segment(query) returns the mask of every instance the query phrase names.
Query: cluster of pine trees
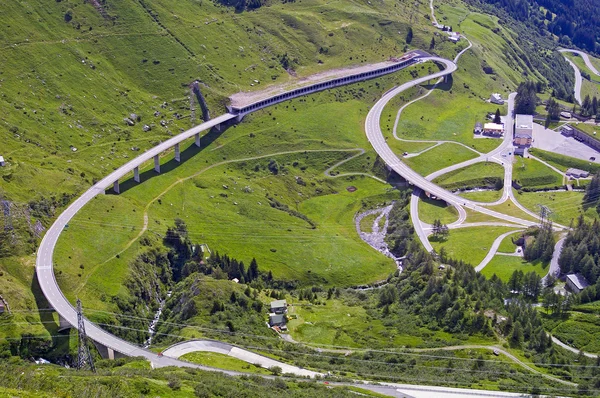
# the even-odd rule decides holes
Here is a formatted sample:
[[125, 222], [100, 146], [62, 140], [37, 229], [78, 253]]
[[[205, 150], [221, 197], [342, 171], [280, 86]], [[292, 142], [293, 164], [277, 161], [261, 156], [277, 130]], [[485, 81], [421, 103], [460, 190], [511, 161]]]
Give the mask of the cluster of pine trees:
[[551, 122], [554, 121], [558, 121], [560, 120], [560, 116], [561, 110], [559, 103], [553, 98], [555, 97], [551, 97], [547, 102], [545, 108], [548, 113], [545, 122], [545, 127], [548, 128]]
[[[552, 34], [559, 38], [559, 42], [565, 46], [573, 45], [596, 53], [599, 46], [596, 39], [600, 36], [600, 5], [593, 0], [483, 0], [484, 2], [501, 8], [517, 20], [527, 24], [548, 36]], [[542, 7], [546, 10], [544, 13]]]
[[595, 284], [599, 280], [600, 272], [600, 223], [597, 219], [591, 223], [587, 223], [581, 215], [576, 225], [567, 235], [559, 260], [560, 269], [563, 274], [572, 273], [581, 273], [591, 284]]
[[522, 294], [524, 298], [528, 299], [534, 302], [536, 302], [542, 291], [542, 281], [540, 276], [536, 272], [532, 271], [525, 274], [520, 270], [515, 270], [511, 276], [507, 284], [511, 292]]
[[539, 100], [536, 94], [543, 89], [542, 85], [538, 83], [534, 83], [533, 81], [527, 81], [520, 83], [517, 89], [517, 95], [515, 99], [515, 112], [518, 114], [523, 114], [534, 115], [536, 107]]
[[582, 116], [600, 118], [600, 115], [598, 114], [599, 106], [597, 97], [595, 96], [591, 99], [589, 95], [586, 95], [581, 105], [580, 112]]
[[555, 244], [553, 235], [552, 222], [548, 221], [543, 223], [542, 223], [538, 230], [533, 243], [526, 246], [524, 252], [524, 258], [528, 261], [533, 261], [540, 260], [545, 263], [551, 261], [554, 251], [554, 244]]
[[400, 197], [395, 201], [392, 209], [389, 214], [389, 220], [387, 232], [385, 239], [391, 252], [396, 256], [399, 257], [406, 255], [409, 245], [413, 239], [414, 229], [410, 219], [409, 211], [406, 208], [410, 200], [411, 191], [406, 190], [400, 192]]
[[[533, 350], [538, 354], [546, 352], [552, 347], [544, 331], [540, 315], [528, 302], [536, 301], [543, 291], [541, 279], [535, 272], [524, 274], [516, 270], [508, 285], [495, 275], [489, 279], [474, 270], [471, 265], [447, 259], [452, 265], [444, 270], [436, 271], [436, 263], [432, 255], [422, 250], [417, 242], [413, 242], [404, 261], [404, 270], [385, 287], [379, 290], [375, 305], [382, 320], [390, 325], [408, 322], [409, 315], [418, 317], [420, 325], [432, 330], [441, 329], [450, 333], [494, 335], [498, 334], [506, 336], [513, 346]], [[505, 298], [511, 298], [506, 305]]]

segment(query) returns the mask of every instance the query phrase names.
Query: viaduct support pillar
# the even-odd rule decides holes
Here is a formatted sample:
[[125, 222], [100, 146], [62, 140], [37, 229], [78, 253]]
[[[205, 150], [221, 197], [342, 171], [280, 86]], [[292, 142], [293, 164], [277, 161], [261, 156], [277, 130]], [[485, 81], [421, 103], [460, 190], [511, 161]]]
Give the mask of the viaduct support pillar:
[[134, 181], [138, 183], [140, 183], [139, 167], [135, 167], [134, 170]]
[[214, 127], [214, 129], [220, 132], [221, 131], [221, 127], [220, 124], [216, 124]]
[[94, 344], [99, 353], [103, 359], [107, 359], [112, 360], [123, 357], [123, 355], [118, 352], [116, 352], [111, 348], [105, 346], [99, 343], [94, 341]]
[[160, 164], [159, 157], [160, 156], [156, 155], [154, 157], [154, 170], [158, 173], [160, 173]]
[[174, 147], [175, 155], [175, 159], [177, 162], [181, 162], [180, 149], [180, 145], [178, 142]]
[[200, 133], [196, 133], [195, 136], [195, 144], [197, 147], [201, 147], [200, 142]]
[[115, 193], [119, 194], [120, 192], [119, 182], [117, 179], [113, 184], [113, 189]]
[[59, 332], [70, 329], [72, 326], [68, 321], [59, 314], [59, 326], [58, 330]]

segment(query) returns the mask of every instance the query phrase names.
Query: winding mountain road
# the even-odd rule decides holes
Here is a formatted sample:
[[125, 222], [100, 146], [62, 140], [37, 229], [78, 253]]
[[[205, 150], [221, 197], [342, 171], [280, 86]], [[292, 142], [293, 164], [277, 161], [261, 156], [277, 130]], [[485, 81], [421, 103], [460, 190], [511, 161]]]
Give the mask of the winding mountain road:
[[[387, 165], [398, 174], [415, 186], [441, 199], [454, 206], [464, 206], [473, 210], [523, 226], [533, 226], [537, 223], [494, 211], [483, 206], [477, 202], [465, 199], [433, 183], [413, 170], [398, 158], [388, 145], [381, 129], [380, 120], [383, 109], [393, 97], [408, 89], [427, 81], [448, 75], [457, 70], [456, 64], [443, 58], [435, 57], [430, 57], [425, 59], [444, 65], [445, 69], [432, 75], [422, 77], [406, 83], [386, 93], [370, 110], [365, 121], [365, 129], [367, 137], [373, 148]], [[510, 141], [506, 139], [498, 148], [488, 154], [491, 158], [506, 149]], [[470, 161], [464, 162], [462, 167], [479, 162], [479, 157]]]
[[[567, 57], [563, 55], [566, 61], [571, 65], [575, 72], [575, 76], [574, 95], [577, 102], [581, 105], [582, 103], [582, 98], [581, 91], [583, 83], [583, 80], [581, 72], [577, 65]], [[558, 51], [562, 53], [571, 53], [576, 54], [582, 57], [586, 66], [590, 71], [600, 77], [600, 73], [591, 61], [588, 54], [579, 50], [569, 49], [559, 49]]]
[[[40, 244], [36, 261], [36, 274], [42, 291], [50, 304], [62, 318], [72, 325], [77, 325], [77, 314], [75, 309], [63, 294], [56, 280], [53, 267], [53, 253], [60, 234], [69, 222], [82, 207], [96, 196], [102, 193], [115, 182], [146, 162], [166, 151], [183, 140], [237, 117], [237, 115], [227, 113], [191, 129], [160, 144], [120, 167], [91, 187], [71, 204], [56, 220], [46, 233]], [[379, 122], [383, 108], [393, 97], [407, 89], [435, 79], [442, 78], [456, 71], [456, 64], [452, 61], [437, 57], [421, 57], [420, 62], [435, 62], [444, 66], [444, 70], [406, 83], [386, 93], [372, 108], [366, 118], [365, 127], [368, 140], [379, 155], [392, 169], [416, 186], [433, 194], [459, 209], [462, 219], [466, 218], [466, 213], [462, 206], [495, 217], [501, 218], [513, 224], [525, 226], [535, 225], [535, 222], [503, 214], [486, 208], [479, 203], [462, 198], [438, 186], [408, 167], [389, 148], [382, 133]], [[173, 366], [192, 367], [235, 375], [241, 373], [221, 370], [194, 364], [164, 355], [159, 355], [115, 336], [85, 318], [84, 322], [87, 334], [90, 339], [108, 348], [124, 355], [144, 357], [151, 362], [154, 367]], [[506, 148], [502, 146], [493, 151], [492, 157]]]

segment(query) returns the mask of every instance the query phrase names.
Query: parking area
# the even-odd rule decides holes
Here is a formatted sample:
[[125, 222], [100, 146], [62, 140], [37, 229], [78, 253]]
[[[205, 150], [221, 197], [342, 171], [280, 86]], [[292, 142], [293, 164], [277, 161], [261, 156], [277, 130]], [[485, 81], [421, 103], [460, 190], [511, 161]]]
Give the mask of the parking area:
[[533, 138], [532, 147], [584, 160], [590, 161], [590, 158], [595, 158], [595, 163], [600, 163], [600, 153], [587, 145], [578, 141], [571, 137], [566, 137], [557, 131], [547, 129], [543, 126], [535, 123], [533, 125]]

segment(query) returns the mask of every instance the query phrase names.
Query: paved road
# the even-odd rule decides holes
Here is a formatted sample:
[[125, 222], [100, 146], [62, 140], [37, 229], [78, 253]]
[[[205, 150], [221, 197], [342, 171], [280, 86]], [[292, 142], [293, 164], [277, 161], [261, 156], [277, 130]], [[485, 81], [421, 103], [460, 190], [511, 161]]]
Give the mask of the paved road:
[[600, 76], [600, 73], [591, 61], [588, 54], [579, 50], [565, 49], [560, 49], [559, 51], [563, 53], [568, 52], [575, 53], [582, 57], [585, 63], [587, 68], [592, 72], [599, 76]]
[[584, 356], [595, 359], [599, 357], [597, 356], [599, 355], [586, 352], [584, 352], [580, 350], [570, 346], [564, 343], [557, 338], [553, 336], [551, 336], [552, 341], [563, 348], [576, 354], [578, 354], [582, 352]]
[[[80, 209], [97, 195], [101, 194], [115, 181], [129, 173], [135, 168], [150, 160], [155, 156], [167, 150], [184, 139], [192, 137], [197, 133], [207, 130], [219, 124], [234, 118], [233, 114], [225, 114], [208, 122], [204, 123], [189, 130], [160, 144], [122, 166], [90, 188], [70, 205], [56, 220], [46, 233], [40, 244], [37, 255], [36, 264], [36, 273], [42, 292], [56, 312], [72, 325], [77, 325], [77, 315], [75, 309], [62, 293], [56, 281], [53, 269], [53, 252], [60, 234], [68, 223]], [[160, 357], [156, 354], [119, 338], [105, 331], [89, 321], [85, 319], [85, 326], [88, 337], [101, 344], [127, 356], [141, 356], [147, 358], [155, 367], [170, 366], [190, 366], [191, 364], [170, 358]], [[207, 367], [195, 366], [199, 368], [211, 369]]]
[[264, 368], [268, 369], [277, 366], [282, 369], [282, 373], [287, 373], [302, 376], [314, 377], [318, 375], [323, 377], [323, 374], [294, 366], [278, 361], [272, 359], [235, 346], [233, 345], [212, 340], [191, 340], [172, 345], [163, 351], [163, 355], [174, 358], [178, 358], [183, 355], [192, 352], [212, 352], [227, 355], [241, 360], [251, 364], [259, 364]]
[[[225, 114], [191, 129], [160, 144], [120, 167], [94, 185], [72, 203], [56, 220], [46, 233], [40, 244], [36, 260], [36, 273], [42, 291], [52, 307], [57, 311], [59, 315], [72, 325], [77, 325], [77, 315], [75, 309], [62, 293], [55, 278], [53, 270], [53, 252], [60, 234], [68, 223], [81, 208], [96, 196], [103, 193], [115, 181], [123, 177], [155, 156], [168, 150], [176, 144], [197, 134], [236, 117], [232, 114]], [[208, 367], [198, 366], [182, 361], [164, 356], [160, 357], [156, 354], [112, 335], [86, 319], [85, 324], [87, 334], [89, 338], [115, 351], [128, 356], [139, 356], [147, 358], [155, 367], [168, 366], [191, 366], [208, 370], [214, 370]], [[430, 79], [436, 79], [450, 72], [449, 66], [454, 71], [457, 67], [450, 61], [433, 57], [425, 60], [434, 60], [447, 64], [446, 70], [428, 77], [417, 79], [414, 84], [420, 84]], [[225, 373], [236, 374], [234, 371]]]
[[[427, 57], [422, 61], [433, 61], [444, 65], [445, 69], [432, 75], [416, 79], [406, 83], [386, 93], [370, 110], [365, 121], [365, 128], [368, 140], [378, 154], [389, 167], [415, 186], [432, 194], [454, 206], [465, 206], [479, 212], [517, 224], [527, 226], [537, 225], [535, 222], [504, 214], [485, 208], [478, 203], [461, 197], [446, 190], [431, 182], [413, 170], [399, 159], [397, 155], [388, 146], [380, 126], [381, 115], [384, 107], [393, 97], [410, 88], [430, 80], [444, 76], [456, 71], [457, 67], [452, 61], [437, 57]], [[507, 144], [503, 141], [501, 146], [488, 154], [490, 157], [499, 154], [505, 149]]]
[[[582, 83], [582, 76], [580, 71], [576, 64], [566, 57], [565, 59], [571, 66], [574, 70], [575, 76], [574, 95], [577, 102], [581, 105], [582, 103], [581, 91]], [[591, 66], [591, 70], [598, 74], [598, 71], [594, 68], [586, 54], [577, 50], [563, 49], [558, 50], [562, 53], [568, 52], [580, 54], [583, 58], [585, 63], [588, 68]]]
[[520, 230], [513, 230], [503, 234], [496, 238], [491, 247], [485, 258], [475, 267], [475, 271], [479, 272], [484, 269], [486, 265], [490, 262], [495, 255], [503, 239], [512, 234]]
[[542, 279], [542, 283], [545, 283], [549, 275], [556, 277], [560, 274], [560, 267], [558, 261], [564, 244], [566, 239], [567, 238], [563, 235], [557, 242], [555, 245], [553, 254], [548, 271], [547, 275]]
[[[225, 114], [191, 129], [158, 145], [119, 168], [93, 186], [71, 204], [56, 220], [44, 236], [38, 250], [36, 262], [36, 272], [41, 289], [51, 306], [71, 325], [77, 325], [76, 311], [60, 290], [53, 271], [53, 252], [59, 236], [67, 224], [80, 209], [97, 195], [101, 194], [116, 181], [159, 154], [169, 149], [181, 141], [236, 117], [232, 114]], [[463, 199], [435, 185], [413, 171], [401, 162], [386, 145], [379, 124], [381, 113], [384, 106], [393, 97], [406, 89], [433, 79], [437, 79], [455, 71], [457, 66], [451, 61], [436, 57], [428, 57], [422, 61], [436, 61], [446, 66], [445, 70], [407, 83], [387, 93], [372, 109], [367, 116], [366, 127], [369, 140], [380, 156], [397, 172], [411, 182], [456, 206], [461, 203], [478, 211], [522, 225], [533, 225], [536, 223], [499, 213], [481, 207], [474, 202]], [[213, 368], [193, 364], [163, 355], [159, 357], [157, 354], [114, 336], [86, 319], [84, 324], [89, 338], [115, 351], [128, 356], [139, 356], [148, 359], [154, 367], [173, 366], [192, 367], [208, 370], [217, 370]], [[224, 373], [232, 375], [242, 374], [238, 372], [218, 370]]]

